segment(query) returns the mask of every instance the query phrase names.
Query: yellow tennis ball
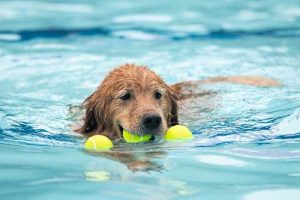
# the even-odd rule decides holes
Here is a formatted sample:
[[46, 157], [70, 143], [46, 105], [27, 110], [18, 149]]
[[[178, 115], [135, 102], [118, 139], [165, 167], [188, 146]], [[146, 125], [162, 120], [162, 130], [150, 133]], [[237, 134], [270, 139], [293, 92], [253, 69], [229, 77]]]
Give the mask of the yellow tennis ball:
[[177, 140], [192, 139], [193, 137], [192, 133], [186, 126], [180, 125], [176, 125], [171, 127], [167, 130], [167, 131], [165, 135], [165, 139], [169, 141], [173, 140]]
[[151, 139], [151, 135], [149, 134], [141, 136], [139, 135], [133, 134], [129, 132], [124, 129], [123, 132], [123, 137], [127, 143], [133, 143], [146, 142], [150, 140]]
[[113, 144], [111, 140], [105, 136], [101, 135], [95, 135], [88, 138], [84, 145], [85, 149], [90, 150], [99, 151], [103, 150], [107, 150], [113, 147]]

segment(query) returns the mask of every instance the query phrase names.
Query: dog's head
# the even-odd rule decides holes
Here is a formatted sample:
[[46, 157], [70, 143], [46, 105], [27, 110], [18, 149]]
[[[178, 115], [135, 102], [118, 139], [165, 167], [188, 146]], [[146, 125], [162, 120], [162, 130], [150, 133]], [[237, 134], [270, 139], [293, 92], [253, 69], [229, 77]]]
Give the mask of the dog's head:
[[136, 66], [132, 64], [125, 64], [113, 70], [108, 75], [94, 93], [85, 100], [84, 105], [86, 109], [84, 123], [80, 130], [81, 133], [88, 134], [102, 134], [114, 139], [121, 138], [123, 129], [125, 129], [131, 133], [140, 135], [151, 134], [154, 136], [162, 136], [168, 127], [178, 124], [177, 111], [177, 105], [176, 100], [178, 100], [177, 96], [173, 90], [157, 75], [152, 71], [145, 67], [141, 66]]

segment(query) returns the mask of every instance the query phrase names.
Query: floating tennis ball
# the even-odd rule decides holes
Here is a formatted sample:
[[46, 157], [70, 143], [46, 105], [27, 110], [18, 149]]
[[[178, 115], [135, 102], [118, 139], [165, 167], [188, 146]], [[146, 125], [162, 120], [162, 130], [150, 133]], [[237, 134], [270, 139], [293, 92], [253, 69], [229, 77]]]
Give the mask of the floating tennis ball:
[[85, 149], [90, 150], [96, 151], [107, 150], [113, 147], [112, 141], [108, 138], [106, 136], [100, 135], [95, 135], [93, 136], [88, 138], [84, 145]]
[[181, 140], [188, 139], [192, 139], [193, 137], [192, 133], [186, 126], [180, 125], [176, 125], [171, 127], [167, 130], [167, 131], [165, 135], [165, 139], [168, 141]]
[[133, 143], [146, 142], [150, 140], [151, 139], [151, 135], [149, 134], [141, 136], [139, 135], [133, 134], [129, 132], [124, 129], [123, 132], [123, 137], [127, 143]]

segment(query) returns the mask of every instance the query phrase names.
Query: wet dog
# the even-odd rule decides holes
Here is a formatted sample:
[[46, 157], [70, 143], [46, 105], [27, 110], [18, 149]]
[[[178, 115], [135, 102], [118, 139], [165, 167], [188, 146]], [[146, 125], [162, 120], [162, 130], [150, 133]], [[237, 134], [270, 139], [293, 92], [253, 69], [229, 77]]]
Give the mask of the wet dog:
[[[225, 82], [250, 85], [264, 87], [272, 87], [281, 85], [278, 81], [263, 77], [253, 76], [242, 76], [220, 77], [211, 78], [203, 80], [183, 82], [172, 85], [167, 84], [157, 74], [146, 67], [132, 64], [124, 64], [111, 71], [93, 93], [84, 101], [83, 105], [85, 112], [82, 126], [76, 130], [86, 136], [98, 134], [104, 135], [113, 140], [117, 140], [122, 139], [122, 133], [124, 129], [134, 134], [143, 135], [151, 133], [153, 138], [161, 138], [168, 128], [179, 123], [178, 118], [178, 101], [182, 101], [186, 99], [213, 94], [209, 91], [198, 91], [194, 89], [202, 84]], [[140, 170], [159, 169], [161, 168], [149, 160], [139, 160], [129, 154], [122, 152], [110, 152], [103, 155], [126, 164], [131, 170]]]
[[103, 81], [91, 95], [85, 100], [83, 104], [85, 111], [84, 123], [77, 131], [85, 135], [90, 136], [96, 134], [101, 134], [106, 136], [113, 140], [122, 138], [122, 131], [125, 129], [134, 134], [142, 135], [151, 133], [156, 137], [161, 137], [169, 127], [178, 124], [178, 101], [203, 95], [210, 95], [209, 91], [194, 92], [193, 88], [197, 87], [197, 85], [220, 82], [227, 82], [251, 85], [264, 87], [277, 86], [281, 84], [274, 80], [262, 77], [248, 76], [216, 77], [198, 81], [183, 82], [172, 85], [167, 84], [155, 73], [144, 66], [139, 66], [132, 64], [124, 64], [110, 72]]

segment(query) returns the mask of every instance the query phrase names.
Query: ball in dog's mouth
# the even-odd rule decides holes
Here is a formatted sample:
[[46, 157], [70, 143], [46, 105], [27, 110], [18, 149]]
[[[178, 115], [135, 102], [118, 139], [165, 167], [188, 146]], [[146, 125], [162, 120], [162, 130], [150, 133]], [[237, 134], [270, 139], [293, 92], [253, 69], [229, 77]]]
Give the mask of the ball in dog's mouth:
[[129, 131], [126, 129], [124, 129], [120, 124], [119, 126], [119, 130], [120, 128], [121, 135], [124, 140], [129, 143], [133, 143], [144, 142], [151, 141], [155, 140], [155, 136], [152, 134], [143, 134], [143, 135]]

